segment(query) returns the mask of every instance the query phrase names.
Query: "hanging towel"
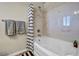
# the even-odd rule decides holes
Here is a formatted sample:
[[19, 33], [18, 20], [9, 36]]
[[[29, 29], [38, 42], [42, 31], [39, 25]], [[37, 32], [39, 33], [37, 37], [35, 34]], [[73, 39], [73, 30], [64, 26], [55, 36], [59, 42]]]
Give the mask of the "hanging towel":
[[26, 34], [26, 30], [25, 23], [24, 21], [16, 21], [16, 33], [19, 34]]
[[11, 20], [6, 20], [5, 23], [6, 29], [6, 33], [8, 36], [12, 36], [15, 35], [16, 31], [15, 30], [15, 23], [16, 25], [15, 21]]

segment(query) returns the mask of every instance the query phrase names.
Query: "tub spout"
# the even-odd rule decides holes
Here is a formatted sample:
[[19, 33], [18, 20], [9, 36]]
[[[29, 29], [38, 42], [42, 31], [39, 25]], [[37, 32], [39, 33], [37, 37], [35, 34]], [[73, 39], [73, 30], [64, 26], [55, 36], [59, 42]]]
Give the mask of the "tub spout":
[[76, 39], [73, 43], [73, 46], [76, 48], [78, 48], [78, 41]]

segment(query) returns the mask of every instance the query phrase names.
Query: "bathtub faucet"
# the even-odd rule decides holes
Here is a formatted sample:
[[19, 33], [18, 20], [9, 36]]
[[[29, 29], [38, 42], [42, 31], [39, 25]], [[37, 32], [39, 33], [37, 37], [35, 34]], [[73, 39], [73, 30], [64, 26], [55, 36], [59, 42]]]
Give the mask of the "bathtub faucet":
[[76, 39], [73, 43], [73, 46], [76, 48], [78, 48], [78, 41]]

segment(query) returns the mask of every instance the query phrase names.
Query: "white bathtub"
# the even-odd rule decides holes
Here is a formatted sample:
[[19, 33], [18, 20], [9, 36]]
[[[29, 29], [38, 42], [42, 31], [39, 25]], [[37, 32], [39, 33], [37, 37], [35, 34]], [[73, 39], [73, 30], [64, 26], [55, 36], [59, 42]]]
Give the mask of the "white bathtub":
[[78, 51], [79, 49], [77, 49], [73, 47], [73, 43], [72, 43], [58, 39], [55, 39], [47, 37], [37, 37], [36, 39], [35, 37], [34, 46], [34, 55], [39, 56], [74, 56], [78, 55]]

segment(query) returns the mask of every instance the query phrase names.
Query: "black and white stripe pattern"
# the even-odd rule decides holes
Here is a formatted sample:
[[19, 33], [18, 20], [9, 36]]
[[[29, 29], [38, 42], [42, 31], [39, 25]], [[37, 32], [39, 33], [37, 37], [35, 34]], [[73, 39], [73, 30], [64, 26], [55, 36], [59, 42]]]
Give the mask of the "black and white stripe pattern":
[[29, 24], [28, 26], [27, 39], [27, 47], [26, 47], [28, 50], [29, 52], [29, 50], [33, 52], [34, 48], [33, 50], [33, 46], [34, 34], [34, 11], [33, 4], [30, 4], [28, 11]]
[[30, 51], [26, 51], [21, 53], [20, 53], [15, 56], [34, 56], [32, 52]]

